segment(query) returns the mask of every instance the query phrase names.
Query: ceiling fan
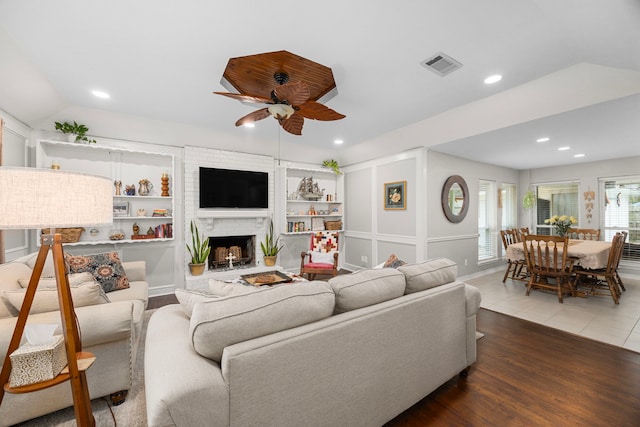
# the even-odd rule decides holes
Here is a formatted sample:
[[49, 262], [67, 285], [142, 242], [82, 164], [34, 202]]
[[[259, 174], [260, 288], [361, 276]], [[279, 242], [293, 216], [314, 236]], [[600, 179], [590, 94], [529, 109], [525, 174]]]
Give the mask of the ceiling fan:
[[314, 120], [329, 121], [342, 119], [346, 116], [341, 114], [310, 98], [310, 90], [307, 84], [301, 80], [289, 83], [289, 75], [284, 72], [276, 72], [273, 77], [277, 85], [271, 92], [270, 98], [242, 94], [223, 92], [213, 92], [217, 94], [225, 96], [247, 103], [268, 105], [268, 106], [250, 113], [236, 121], [235, 125], [239, 126], [258, 121], [271, 116], [277, 120], [285, 131], [295, 135], [301, 135], [305, 118]]

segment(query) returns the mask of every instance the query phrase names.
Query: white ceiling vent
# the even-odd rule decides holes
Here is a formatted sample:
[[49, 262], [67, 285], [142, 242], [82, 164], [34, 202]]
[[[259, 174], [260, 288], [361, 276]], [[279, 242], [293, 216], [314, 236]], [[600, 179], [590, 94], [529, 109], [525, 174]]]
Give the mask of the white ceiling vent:
[[440, 52], [426, 60], [422, 61], [421, 64], [428, 69], [443, 77], [449, 74], [462, 66], [462, 64], [444, 53]]

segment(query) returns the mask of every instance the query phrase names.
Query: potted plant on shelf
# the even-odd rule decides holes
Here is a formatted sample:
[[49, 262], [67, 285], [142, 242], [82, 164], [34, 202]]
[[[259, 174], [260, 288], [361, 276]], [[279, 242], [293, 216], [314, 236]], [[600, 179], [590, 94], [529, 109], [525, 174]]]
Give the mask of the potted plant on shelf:
[[273, 220], [270, 220], [269, 230], [265, 237], [264, 242], [260, 242], [261, 247], [264, 257], [264, 262], [266, 266], [274, 266], [276, 262], [277, 256], [280, 251], [284, 245], [279, 245], [279, 236], [276, 238], [274, 238], [274, 229]]
[[198, 226], [191, 220], [190, 227], [192, 238], [191, 247], [188, 243], [186, 246], [191, 256], [191, 263], [189, 263], [189, 268], [192, 275], [199, 275], [203, 274], [209, 254], [211, 249], [209, 245], [209, 238], [200, 237]]
[[333, 159], [329, 160], [324, 160], [322, 166], [325, 167], [329, 168], [337, 175], [341, 174], [340, 168], [337, 161]]
[[69, 142], [77, 142], [96, 143], [95, 139], [90, 139], [86, 137], [86, 133], [89, 129], [86, 125], [79, 124], [74, 120], [73, 124], [66, 122], [55, 122], [55, 129], [61, 132], [70, 136]]

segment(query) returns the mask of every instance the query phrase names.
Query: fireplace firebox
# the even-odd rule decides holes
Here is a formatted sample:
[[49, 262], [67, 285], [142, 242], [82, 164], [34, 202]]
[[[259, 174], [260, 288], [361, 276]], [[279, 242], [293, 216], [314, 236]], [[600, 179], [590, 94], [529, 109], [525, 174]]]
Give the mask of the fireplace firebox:
[[223, 270], [229, 268], [229, 255], [234, 266], [235, 267], [252, 267], [256, 265], [255, 258], [255, 244], [256, 236], [248, 235], [243, 236], [231, 236], [209, 237], [209, 245], [211, 249], [208, 261], [209, 266], [209, 270]]

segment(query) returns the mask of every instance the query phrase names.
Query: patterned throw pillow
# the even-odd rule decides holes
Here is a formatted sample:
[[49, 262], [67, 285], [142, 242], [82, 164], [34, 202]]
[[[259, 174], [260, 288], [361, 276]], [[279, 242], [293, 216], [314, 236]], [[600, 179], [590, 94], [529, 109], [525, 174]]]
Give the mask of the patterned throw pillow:
[[401, 266], [406, 264], [407, 263], [397, 258], [396, 254], [391, 254], [389, 258], [386, 261], [383, 266], [383, 268], [397, 268]]
[[102, 287], [105, 293], [130, 287], [129, 282], [122, 265], [117, 252], [109, 252], [105, 253], [92, 255], [75, 255], [65, 254], [66, 260], [70, 267], [70, 273], [90, 272]]

